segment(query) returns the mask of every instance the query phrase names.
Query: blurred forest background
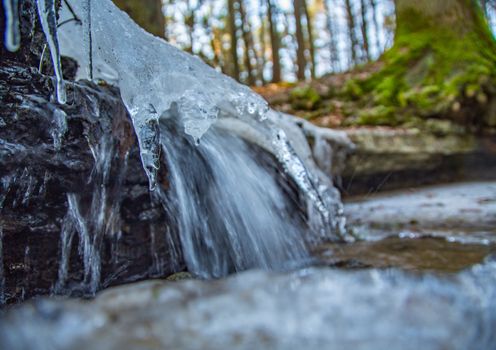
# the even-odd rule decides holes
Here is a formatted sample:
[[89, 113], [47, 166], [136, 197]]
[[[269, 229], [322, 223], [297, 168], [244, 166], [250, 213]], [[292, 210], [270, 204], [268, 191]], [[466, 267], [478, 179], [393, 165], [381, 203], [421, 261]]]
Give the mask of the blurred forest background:
[[239, 81], [256, 88], [276, 109], [302, 116], [324, 126], [369, 125], [416, 125], [428, 118], [443, 118], [453, 120], [458, 124], [496, 127], [496, 45], [494, 39], [496, 24], [496, 0], [206, 0], [113, 0], [116, 4], [147, 30], [176, 46], [200, 57], [210, 65]]
[[[212, 66], [246, 84], [261, 85], [271, 82], [303, 80], [318, 77], [330, 72], [341, 72], [376, 59], [393, 44], [395, 27], [395, 9], [393, 0], [145, 0], [114, 0], [118, 6], [129, 13], [140, 25], [155, 35], [162, 37], [177, 47], [199, 56]], [[479, 0], [492, 29], [496, 24], [496, 0]]]

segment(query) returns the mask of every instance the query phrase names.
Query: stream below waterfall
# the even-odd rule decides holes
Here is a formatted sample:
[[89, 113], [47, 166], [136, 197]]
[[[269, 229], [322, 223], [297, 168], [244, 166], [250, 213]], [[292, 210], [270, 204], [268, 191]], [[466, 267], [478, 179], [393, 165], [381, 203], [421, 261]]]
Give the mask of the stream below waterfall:
[[[31, 349], [34, 343], [38, 349], [220, 349], [434, 349], [493, 349], [496, 344], [496, 230], [489, 228], [496, 216], [496, 182], [478, 182], [418, 189], [415, 193], [401, 192], [351, 200], [346, 206], [349, 220], [361, 227], [361, 241], [349, 244], [324, 244], [313, 251], [316, 266], [296, 269], [282, 273], [252, 270], [216, 280], [197, 280], [181, 273], [166, 280], [146, 281], [102, 291], [92, 300], [42, 298], [14, 308], [4, 315], [0, 329], [0, 345], [7, 349]], [[434, 208], [446, 215], [441, 222], [423, 220], [432, 212], [421, 212], [423, 208]], [[466, 200], [462, 204], [452, 201], [444, 207], [440, 203], [462, 193]], [[448, 230], [442, 225], [455, 217], [458, 221], [458, 230]], [[479, 214], [478, 225], [471, 224], [471, 211]], [[409, 208], [397, 206], [406, 198], [410, 198]], [[396, 220], [389, 219], [392, 210], [397, 211]], [[375, 214], [368, 218], [366, 214], [372, 210]], [[471, 229], [461, 229], [466, 224], [470, 224]], [[420, 221], [412, 222], [411, 215]]]

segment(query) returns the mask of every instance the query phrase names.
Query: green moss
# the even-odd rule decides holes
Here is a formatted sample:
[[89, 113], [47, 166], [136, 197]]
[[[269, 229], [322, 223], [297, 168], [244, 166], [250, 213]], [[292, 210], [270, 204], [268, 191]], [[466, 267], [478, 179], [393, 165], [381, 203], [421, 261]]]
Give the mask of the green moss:
[[[397, 28], [394, 46], [385, 52], [379, 62], [345, 73], [351, 77], [343, 83], [338, 79], [329, 79], [333, 90], [321, 97], [312, 87], [295, 88], [291, 93], [290, 103], [295, 113], [311, 119], [330, 114], [335, 114], [344, 117], [344, 125], [383, 125], [416, 127], [438, 133], [446, 132], [446, 125], [437, 121], [444, 118], [463, 124], [481, 123], [480, 126], [496, 125], [496, 61], [496, 43], [482, 14], [475, 5], [469, 8], [462, 6], [466, 11], [463, 15], [463, 26], [451, 25], [459, 20], [460, 13], [442, 13], [448, 15], [441, 20], [435, 16], [427, 17], [420, 11], [415, 11], [412, 6], [411, 12], [403, 15], [402, 25]], [[326, 106], [330, 100], [339, 102], [339, 110], [330, 112]]]
[[360, 87], [360, 82], [354, 79], [350, 79], [344, 85], [342, 94], [349, 96], [354, 99], [358, 99], [359, 98], [363, 95], [363, 91], [361, 85]]
[[470, 98], [482, 104], [489, 100], [487, 90], [495, 91], [496, 81], [496, 44], [485, 22], [476, 23], [469, 29], [464, 28], [461, 32], [438, 24], [430, 18], [424, 18], [421, 13], [412, 10], [408, 21], [398, 28], [395, 39], [395, 45], [382, 56], [383, 68], [364, 80], [352, 79], [347, 82], [343, 89], [344, 98], [355, 102], [355, 110], [351, 114], [358, 114], [357, 123], [375, 125], [397, 125], [409, 122], [406, 117], [399, 120], [397, 116], [407, 113], [414, 114], [420, 117], [449, 116], [455, 103]]
[[298, 109], [307, 110], [315, 110], [319, 105], [322, 99], [318, 93], [313, 87], [309, 86], [302, 87], [297, 87], [290, 91], [290, 102], [293, 109], [300, 110]]
[[440, 92], [442, 88], [438, 85], [428, 85], [426, 86], [420, 86], [409, 90], [401, 91], [398, 96], [399, 104], [402, 107], [410, 106], [429, 111], [433, 109], [438, 102], [438, 97]]
[[394, 108], [389, 107], [382, 105], [378, 105], [378, 106], [366, 109], [361, 110], [358, 115], [358, 118], [352, 124], [359, 125], [387, 125], [394, 126], [399, 124], [400, 122], [396, 117]]

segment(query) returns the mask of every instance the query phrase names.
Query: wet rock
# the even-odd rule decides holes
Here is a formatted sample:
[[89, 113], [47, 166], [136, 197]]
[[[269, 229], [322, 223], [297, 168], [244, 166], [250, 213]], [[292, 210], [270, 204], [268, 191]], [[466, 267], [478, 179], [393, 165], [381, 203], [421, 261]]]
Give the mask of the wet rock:
[[346, 195], [378, 192], [377, 191], [438, 183], [448, 181], [493, 178], [496, 168], [496, 141], [492, 136], [483, 137], [471, 134], [443, 130], [443, 132], [428, 132], [417, 129], [408, 129], [377, 127], [375, 128], [361, 128], [345, 130], [348, 136], [356, 146], [353, 154], [349, 156], [346, 162], [346, 166], [340, 175], [342, 179], [341, 186], [342, 192]]
[[[84, 82], [68, 83], [68, 102], [64, 106], [54, 102], [53, 77], [39, 74], [35, 68], [23, 67], [12, 61], [2, 59], [0, 70], [0, 183], [0, 228], [3, 232], [4, 301], [8, 303], [19, 301], [34, 295], [55, 292], [65, 294], [86, 295], [109, 285], [151, 277], [165, 276], [183, 269], [179, 251], [173, 242], [177, 242], [173, 222], [149, 194], [147, 178], [142, 168], [133, 128], [117, 89]], [[162, 167], [161, 178], [165, 178], [165, 167]], [[85, 234], [84, 224], [88, 226]]]

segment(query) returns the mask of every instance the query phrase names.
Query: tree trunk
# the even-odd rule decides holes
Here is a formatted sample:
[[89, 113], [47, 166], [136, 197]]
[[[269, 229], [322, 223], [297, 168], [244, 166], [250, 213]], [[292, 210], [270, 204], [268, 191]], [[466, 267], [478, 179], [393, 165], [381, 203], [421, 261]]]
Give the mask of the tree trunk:
[[329, 4], [329, 0], [323, 0], [326, 16], [326, 28], [328, 32], [329, 37], [329, 41], [328, 45], [329, 49], [329, 55], [331, 67], [331, 71], [335, 72], [339, 71], [340, 67], [339, 66], [339, 56], [337, 48], [336, 36], [335, 27], [333, 21], [332, 15]]
[[259, 39], [260, 45], [260, 50], [258, 66], [258, 77], [260, 81], [262, 86], [266, 84], [264, 73], [266, 62], [266, 16], [264, 13], [264, 0], [260, 0], [259, 7], [259, 17], [261, 22], [260, 29]]
[[248, 85], [253, 86], [255, 85], [255, 77], [252, 64], [252, 56], [254, 53], [253, 41], [251, 37], [251, 30], [248, 18], [247, 18], [243, 2], [243, 0], [238, 0], [239, 10], [241, 21], [242, 36], [245, 48], [244, 51], [244, 60], [245, 66], [247, 73], [247, 81]]
[[418, 0], [414, 1], [404, 0], [395, 0], [395, 10], [397, 22], [395, 41], [399, 35], [421, 32], [427, 30], [432, 30], [443, 29], [453, 34], [467, 35], [471, 32], [488, 31], [487, 25], [484, 24], [480, 15], [480, 9], [475, 1], [465, 0]]
[[230, 49], [232, 70], [231, 75], [235, 80], [240, 81], [240, 73], [238, 56], [237, 49], [238, 41], [237, 33], [236, 16], [235, 5], [235, 0], [227, 0], [228, 2], [229, 29], [230, 35], [231, 44]]
[[[243, 12], [246, 19], [245, 25], [247, 33], [247, 37], [249, 49], [250, 56], [253, 62], [255, 62], [255, 66], [253, 68], [253, 72], [255, 83], [256, 83], [258, 72], [257, 74], [258, 68], [258, 64], [259, 60], [257, 51], [255, 47], [254, 31], [252, 25], [252, 23], [246, 13], [245, 7], [243, 7]], [[245, 0], [241, 0], [239, 1], [243, 1]]]
[[368, 32], [367, 11], [366, 4], [365, 0], [360, 0], [361, 18], [361, 28], [362, 40], [363, 52], [365, 57], [364, 61], [370, 61], [371, 57], [370, 54]]
[[312, 25], [313, 18], [310, 16], [307, 5], [306, 0], [302, 0], [302, 3], [306, 19], [308, 38], [308, 43], [310, 58], [311, 65], [310, 70], [311, 74], [311, 78], [314, 79], [316, 78], [316, 65], [315, 50], [315, 46], [313, 34], [313, 23]]
[[372, 17], [375, 34], [375, 46], [377, 53], [377, 55], [380, 55], [383, 49], [382, 49], [380, 37], [379, 33], [380, 31], [378, 19], [377, 15], [377, 0], [370, 0], [370, 4], [372, 11]]
[[221, 59], [221, 50], [220, 46], [222, 45], [219, 41], [216, 33], [216, 29], [213, 22], [214, 17], [213, 14], [214, 10], [213, 8], [213, 4], [210, 4], [208, 8], [208, 17], [203, 20], [205, 30], [209, 38], [210, 50], [211, 48], [213, 56], [212, 63], [214, 68], [219, 68], [224, 71], [223, 67], [223, 63]]
[[345, 8], [347, 21], [349, 41], [350, 45], [351, 62], [355, 65], [358, 61], [357, 48], [358, 42], [356, 37], [355, 28], [355, 23], [353, 11], [352, 6], [350, 0], [345, 0]]
[[281, 81], [281, 66], [279, 50], [280, 50], [280, 40], [278, 32], [277, 27], [274, 10], [274, 5], [272, 4], [272, 0], [267, 0], [267, 5], [268, 17], [270, 33], [271, 49], [272, 55], [272, 82], [277, 83]]
[[298, 80], [305, 80], [306, 59], [305, 58], [305, 44], [303, 32], [302, 21], [302, 13], [304, 12], [303, 5], [303, 0], [293, 0], [294, 10], [294, 16], [296, 28], [295, 32], [297, 48], [296, 52], [297, 66], [297, 70], [296, 74]]
[[482, 9], [485, 16], [487, 17], [487, 0], [480, 0], [480, 4]]
[[144, 29], [153, 34], [160, 37], [164, 37], [165, 29], [165, 22], [164, 15], [162, 11], [162, 0], [113, 0], [114, 2], [119, 8], [128, 13], [131, 18]]
[[194, 46], [195, 42], [194, 37], [194, 33], [196, 22], [195, 14], [198, 8], [197, 9], [198, 5], [195, 9], [191, 3], [191, 0], [186, 0], [187, 10], [184, 21], [189, 41], [189, 45], [186, 49], [187, 52], [194, 54]]
[[[465, 0], [396, 0], [396, 29], [393, 47], [384, 53], [381, 59], [384, 67], [360, 83], [358, 89], [362, 95], [362, 103], [373, 109], [372, 116], [383, 124], [399, 124], [428, 118], [446, 118], [471, 128], [496, 127], [496, 42], [490, 30], [477, 1]], [[363, 105], [361, 106], [362, 116], [366, 115]], [[381, 106], [380, 111], [374, 106]]]

